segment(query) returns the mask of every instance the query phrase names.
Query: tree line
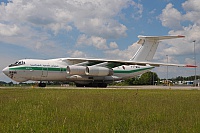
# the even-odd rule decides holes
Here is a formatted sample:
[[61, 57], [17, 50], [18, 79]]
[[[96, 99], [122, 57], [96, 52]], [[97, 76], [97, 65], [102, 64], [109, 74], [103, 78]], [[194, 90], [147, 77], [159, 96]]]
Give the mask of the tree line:
[[156, 83], [160, 81], [160, 80], [157, 74], [154, 72], [148, 71], [150, 72], [147, 72], [143, 74], [140, 76], [132, 78], [127, 79], [119, 82], [115, 82], [110, 85], [123, 85], [121, 86], [126, 85], [151, 85], [158, 84]]
[[[164, 79], [160, 79], [157, 74], [157, 73], [149, 71], [150, 72], [147, 72], [138, 77], [136, 77], [124, 80], [120, 82], [115, 82], [110, 85], [128, 85], [126, 86], [131, 85], [152, 85], [163, 84], [161, 83], [159, 82], [165, 80], [172, 81], [174, 84], [174, 82], [183, 81], [193, 81], [195, 80], [195, 76], [184, 77], [180, 76], [176, 77], [177, 78]], [[200, 76], [196, 76], [196, 79], [200, 79]]]

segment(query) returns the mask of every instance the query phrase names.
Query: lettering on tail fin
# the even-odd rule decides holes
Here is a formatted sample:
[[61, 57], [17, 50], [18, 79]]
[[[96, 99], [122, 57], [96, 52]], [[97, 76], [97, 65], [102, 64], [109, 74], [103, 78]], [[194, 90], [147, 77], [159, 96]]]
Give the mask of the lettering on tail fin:
[[184, 36], [179, 35], [177, 36], [138, 36], [139, 40], [137, 43], [142, 45], [141, 46], [135, 54], [130, 60], [137, 61], [151, 61], [153, 58], [157, 49], [158, 45], [160, 40], [170, 39], [179, 38], [183, 38]]

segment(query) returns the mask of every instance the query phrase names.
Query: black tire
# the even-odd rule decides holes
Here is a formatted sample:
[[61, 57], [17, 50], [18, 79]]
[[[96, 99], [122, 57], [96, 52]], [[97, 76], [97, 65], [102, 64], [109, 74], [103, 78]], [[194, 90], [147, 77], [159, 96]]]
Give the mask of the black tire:
[[46, 83], [39, 83], [38, 86], [41, 87], [46, 87]]
[[82, 84], [76, 84], [76, 87], [84, 87], [84, 85]]
[[106, 88], [107, 86], [107, 84], [105, 83], [100, 83], [99, 82], [98, 87], [102, 88]]

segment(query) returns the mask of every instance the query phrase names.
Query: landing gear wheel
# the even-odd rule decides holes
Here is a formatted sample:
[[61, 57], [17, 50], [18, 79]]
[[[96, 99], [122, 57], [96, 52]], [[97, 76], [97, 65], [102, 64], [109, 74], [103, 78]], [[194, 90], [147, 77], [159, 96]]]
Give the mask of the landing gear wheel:
[[38, 86], [41, 87], [46, 87], [46, 83], [39, 83]]
[[105, 83], [100, 83], [99, 82], [98, 87], [102, 88], [106, 88], [107, 86], [107, 84]]
[[84, 85], [82, 84], [76, 84], [76, 87], [84, 87]]

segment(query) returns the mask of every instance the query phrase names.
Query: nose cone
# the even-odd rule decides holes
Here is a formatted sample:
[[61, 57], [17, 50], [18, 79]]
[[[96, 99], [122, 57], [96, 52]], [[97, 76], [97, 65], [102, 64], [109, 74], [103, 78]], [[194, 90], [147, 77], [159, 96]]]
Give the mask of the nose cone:
[[9, 68], [7, 67], [2, 70], [2, 71], [5, 75], [9, 75]]

